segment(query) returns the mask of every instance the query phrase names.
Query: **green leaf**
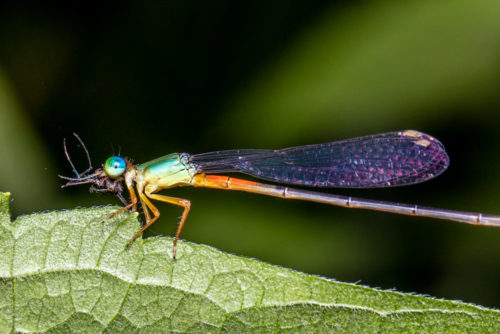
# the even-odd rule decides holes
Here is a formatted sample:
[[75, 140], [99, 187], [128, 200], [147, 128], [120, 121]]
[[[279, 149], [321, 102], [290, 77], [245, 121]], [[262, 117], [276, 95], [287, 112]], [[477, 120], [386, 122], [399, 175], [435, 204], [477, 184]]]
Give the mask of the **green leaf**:
[[304, 274], [257, 261], [224, 253], [207, 246], [183, 242], [179, 243], [178, 260], [172, 260], [172, 239], [160, 237], [137, 241], [126, 250], [124, 245], [139, 227], [136, 213], [125, 213], [103, 224], [102, 220], [114, 211], [115, 207], [86, 208], [67, 211], [41, 213], [20, 217], [12, 224], [8, 215], [9, 194], [0, 194], [0, 332], [165, 332], [325, 332], [329, 331], [370, 332], [500, 332], [500, 312], [469, 304], [395, 292], [378, 290]]

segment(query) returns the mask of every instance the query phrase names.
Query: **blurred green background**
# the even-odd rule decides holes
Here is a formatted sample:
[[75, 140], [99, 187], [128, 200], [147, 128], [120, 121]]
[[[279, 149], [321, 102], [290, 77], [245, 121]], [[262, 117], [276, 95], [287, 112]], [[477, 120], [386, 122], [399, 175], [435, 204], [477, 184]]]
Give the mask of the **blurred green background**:
[[[475, 2], [458, 0], [370, 1], [272, 1], [247, 3], [223, 1], [105, 2], [73, 4], [6, 1], [0, 7], [0, 191], [11, 191], [13, 217], [35, 211], [120, 203], [114, 196], [89, 194], [86, 187], [61, 190], [58, 174], [72, 175], [62, 151], [62, 139], [76, 132], [86, 141], [96, 167], [110, 155], [120, 153], [141, 163], [171, 152], [200, 152], [236, 148], [277, 148], [323, 142], [394, 130], [415, 129], [432, 134], [444, 143], [452, 160], [449, 170], [436, 180], [410, 187], [375, 190], [331, 189], [335, 193], [440, 207], [500, 214], [500, 1], [494, 0]], [[500, 229], [481, 228], [434, 220], [275, 199], [249, 194], [203, 189], [182, 188], [163, 192], [192, 200], [192, 210], [181, 238], [227, 251], [295, 269], [344, 281], [500, 307]], [[162, 217], [146, 235], [173, 235], [181, 209], [160, 203]], [[84, 155], [71, 138], [70, 150], [80, 170], [86, 169]]]

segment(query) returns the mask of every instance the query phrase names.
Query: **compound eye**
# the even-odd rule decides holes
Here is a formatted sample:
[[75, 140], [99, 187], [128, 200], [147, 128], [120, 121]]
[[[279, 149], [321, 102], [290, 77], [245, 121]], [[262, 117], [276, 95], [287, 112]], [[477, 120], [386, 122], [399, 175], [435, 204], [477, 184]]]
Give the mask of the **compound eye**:
[[112, 156], [107, 159], [104, 165], [104, 170], [105, 172], [110, 178], [115, 179], [119, 177], [125, 172], [126, 168], [126, 163], [124, 159], [120, 157], [116, 156]]

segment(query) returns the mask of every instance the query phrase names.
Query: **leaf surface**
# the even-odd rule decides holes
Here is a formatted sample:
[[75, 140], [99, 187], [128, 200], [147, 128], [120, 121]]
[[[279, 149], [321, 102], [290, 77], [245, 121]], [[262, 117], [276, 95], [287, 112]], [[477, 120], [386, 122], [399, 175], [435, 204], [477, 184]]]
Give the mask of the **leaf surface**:
[[115, 207], [86, 208], [64, 211], [41, 213], [20, 217], [12, 224], [9, 217], [9, 194], [0, 194], [0, 332], [145, 332], [324, 332], [330, 331], [369, 332], [500, 332], [500, 312], [478, 306], [391, 291], [385, 291], [304, 274], [257, 261], [224, 253], [207, 246], [180, 241], [177, 261], [171, 259], [172, 239], [162, 237], [139, 239], [129, 248], [125, 248], [126, 243], [139, 226], [136, 213], [124, 213], [102, 225], [101, 221], [114, 211]]

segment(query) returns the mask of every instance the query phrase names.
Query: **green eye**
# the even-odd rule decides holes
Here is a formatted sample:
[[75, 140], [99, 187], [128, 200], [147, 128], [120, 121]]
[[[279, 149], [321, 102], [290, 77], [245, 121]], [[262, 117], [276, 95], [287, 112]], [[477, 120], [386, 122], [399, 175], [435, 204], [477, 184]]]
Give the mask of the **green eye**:
[[104, 170], [105, 172], [109, 177], [114, 179], [119, 177], [120, 176], [125, 172], [126, 168], [126, 163], [124, 159], [120, 157], [116, 156], [112, 156], [107, 159], [104, 165]]

